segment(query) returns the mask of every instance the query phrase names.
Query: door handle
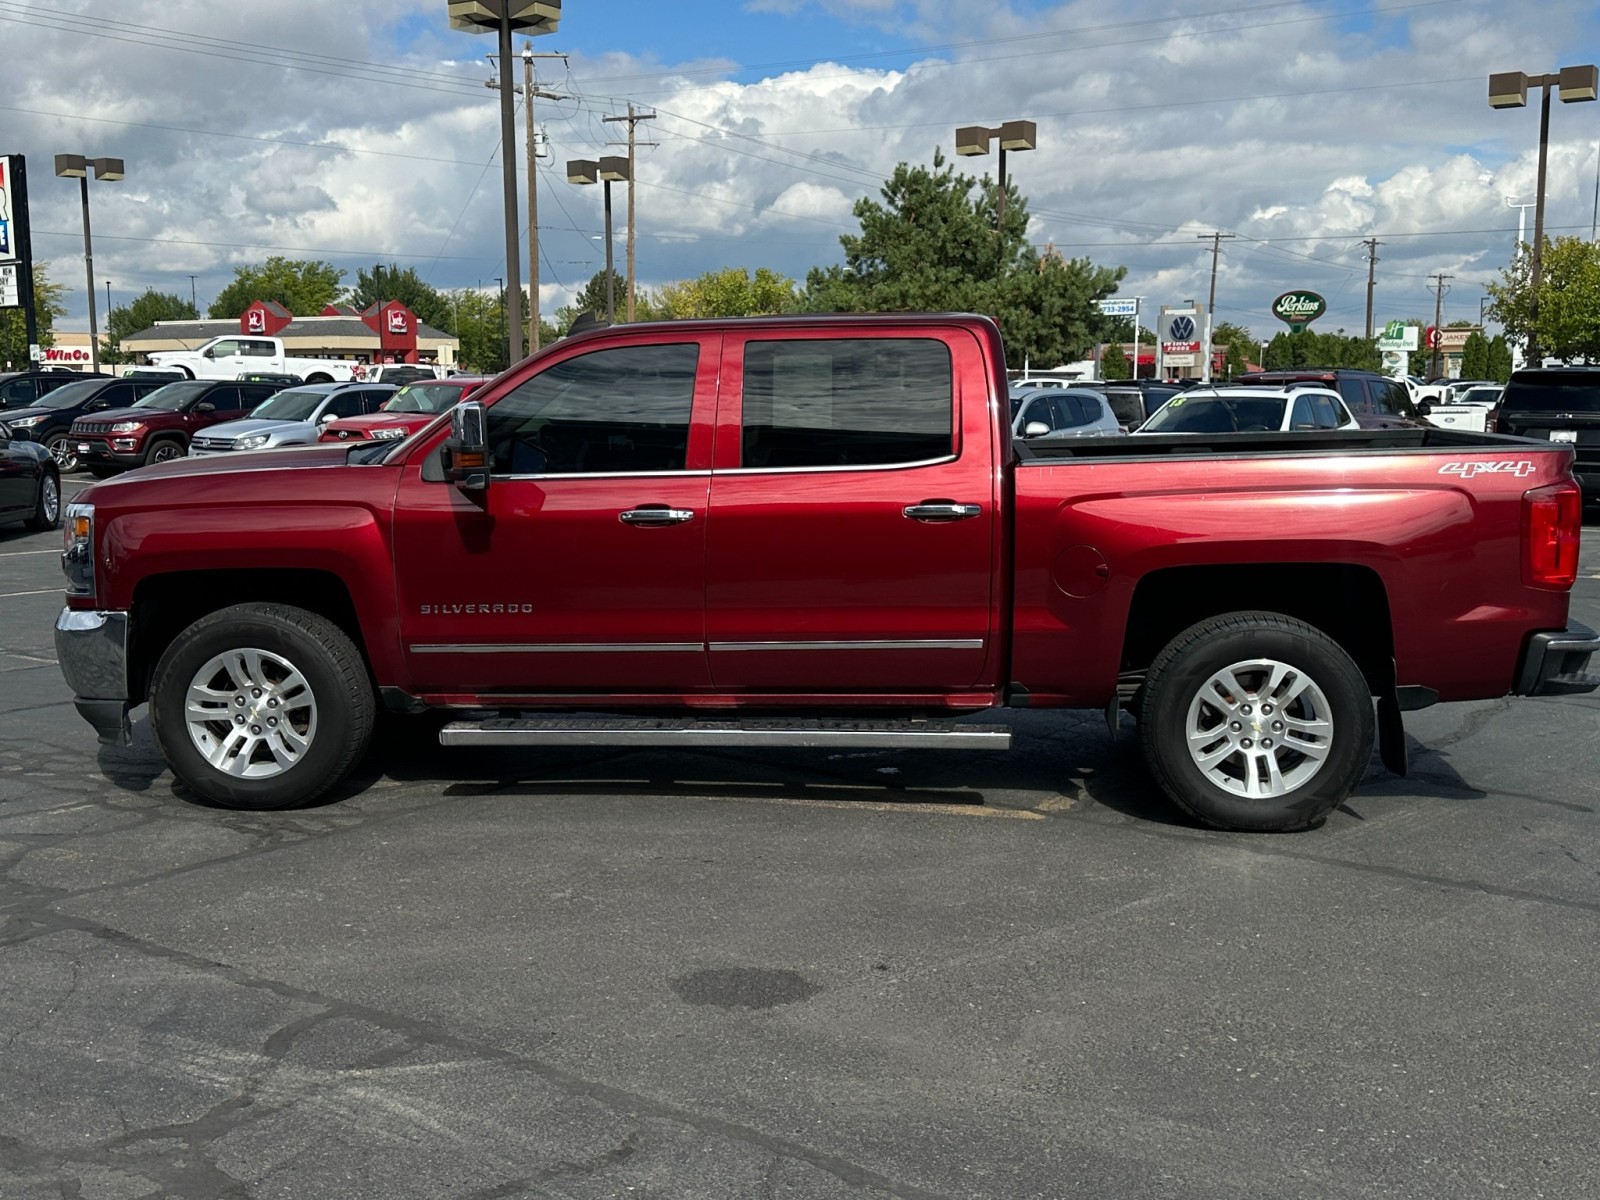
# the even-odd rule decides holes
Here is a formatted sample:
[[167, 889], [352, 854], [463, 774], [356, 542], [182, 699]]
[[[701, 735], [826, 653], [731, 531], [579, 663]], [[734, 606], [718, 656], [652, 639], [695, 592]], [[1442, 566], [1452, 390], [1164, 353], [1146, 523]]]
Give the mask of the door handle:
[[977, 504], [964, 504], [942, 499], [925, 501], [904, 507], [902, 511], [905, 518], [927, 522], [952, 522], [976, 517], [982, 514], [982, 506]]
[[623, 511], [619, 515], [619, 520], [624, 523], [644, 527], [673, 525], [691, 521], [695, 515], [693, 510], [672, 508], [662, 505], [646, 505]]

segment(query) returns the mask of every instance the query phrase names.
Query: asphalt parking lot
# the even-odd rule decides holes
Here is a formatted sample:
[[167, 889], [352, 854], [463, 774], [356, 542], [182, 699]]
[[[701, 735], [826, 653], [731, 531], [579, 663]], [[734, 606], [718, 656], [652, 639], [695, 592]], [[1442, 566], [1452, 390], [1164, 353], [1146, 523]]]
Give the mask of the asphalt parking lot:
[[[1287, 836], [1232, 835], [1193, 828], [1158, 799], [1126, 727], [1112, 744], [1098, 715], [1018, 713], [1013, 753], [448, 752], [403, 729], [332, 804], [281, 815], [199, 808], [176, 795], [140, 721], [132, 749], [102, 748], [74, 711], [54, 659], [58, 536], [0, 532], [0, 1198], [120, 1198], [907, 1197], [1256, 1199], [1600, 1196], [1600, 697], [1451, 704], [1408, 715], [1413, 773], [1403, 780], [1374, 767], [1351, 801], [1318, 829]], [[1600, 628], [1600, 526], [1591, 524], [1573, 616]]]

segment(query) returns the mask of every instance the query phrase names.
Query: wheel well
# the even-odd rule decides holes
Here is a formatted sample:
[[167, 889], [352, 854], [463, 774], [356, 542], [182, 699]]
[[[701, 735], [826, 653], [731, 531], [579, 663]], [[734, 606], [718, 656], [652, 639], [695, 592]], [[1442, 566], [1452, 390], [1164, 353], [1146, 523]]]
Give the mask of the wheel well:
[[332, 377], [326, 373], [320, 372], [316, 372], [307, 377], [306, 383], [310, 384], [332, 382]]
[[1351, 656], [1376, 694], [1392, 683], [1393, 636], [1389, 601], [1381, 578], [1371, 569], [1347, 564], [1265, 563], [1171, 568], [1152, 572], [1138, 583], [1130, 610], [1121, 667], [1124, 674], [1140, 675], [1172, 637], [1199, 621], [1231, 611], [1266, 610], [1297, 618], [1327, 634]]
[[130, 695], [142, 698], [147, 692], [153, 671], [162, 654], [178, 634], [201, 617], [234, 604], [251, 601], [284, 603], [321, 614], [339, 626], [360, 648], [365, 645], [353, 601], [343, 581], [330, 572], [301, 569], [240, 569], [179, 572], [149, 578], [136, 585], [132, 607], [133, 636], [129, 660]]

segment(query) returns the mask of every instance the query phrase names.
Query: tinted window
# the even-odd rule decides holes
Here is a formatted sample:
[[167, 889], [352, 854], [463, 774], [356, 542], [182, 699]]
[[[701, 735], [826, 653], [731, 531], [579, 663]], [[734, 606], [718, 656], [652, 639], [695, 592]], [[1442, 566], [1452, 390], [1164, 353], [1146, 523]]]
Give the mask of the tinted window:
[[1336, 384], [1337, 389], [1347, 406], [1353, 411], [1370, 413], [1374, 411], [1374, 404], [1367, 394], [1364, 382], [1358, 378], [1340, 378]]
[[1053, 430], [1057, 427], [1056, 417], [1050, 399], [1042, 396], [1032, 398], [1026, 403], [1017, 426], [1020, 431], [1025, 431], [1028, 425], [1035, 422], [1044, 424]]
[[394, 413], [437, 413], [445, 411], [456, 404], [469, 389], [452, 384], [417, 382], [408, 384], [387, 399], [382, 411]]
[[742, 464], [747, 467], [793, 467], [886, 465], [943, 458], [952, 454], [953, 404], [952, 365], [948, 348], [939, 340], [918, 338], [754, 341], [746, 345], [743, 384]]
[[1286, 399], [1271, 397], [1180, 396], [1174, 398], [1143, 427], [1145, 432], [1180, 433], [1229, 433], [1281, 429], [1285, 408]]
[[360, 395], [360, 413], [365, 414], [373, 413], [382, 409], [384, 405], [395, 393], [388, 388], [374, 389], [363, 389]]
[[1514, 375], [1506, 387], [1501, 402], [1501, 409], [1549, 412], [1600, 412], [1600, 373], [1553, 373], [1530, 376]]
[[1318, 425], [1314, 400], [1320, 398], [1302, 394], [1294, 398], [1290, 429], [1295, 431], [1314, 430]]
[[239, 388], [242, 410], [251, 411], [282, 389], [269, 385], [246, 385]]
[[[41, 406], [56, 409], [63, 409], [77, 406], [97, 395], [104, 384], [104, 380], [82, 380], [52, 390], [34, 402]], [[121, 402], [127, 404], [131, 403], [131, 398]]]
[[1311, 397], [1316, 427], [1322, 429], [1336, 429], [1342, 426], [1348, 418], [1339, 403], [1330, 396], [1324, 395], [1315, 395]]
[[699, 349], [695, 343], [622, 347], [600, 350], [565, 360], [532, 377], [487, 410], [487, 435], [494, 457], [494, 473], [515, 475], [666, 471], [684, 469]]
[[11, 379], [0, 385], [0, 403], [10, 407], [27, 407], [33, 404], [37, 395], [33, 379], [25, 378]]
[[119, 382], [107, 386], [96, 395], [96, 400], [109, 408], [129, 407], [136, 401], [137, 395], [132, 384], [124, 382]]
[[368, 394], [365, 390], [349, 390], [334, 394], [326, 407], [317, 414], [319, 418], [330, 414], [339, 418], [361, 415], [366, 407], [362, 399]]
[[240, 410], [242, 406], [240, 393], [240, 389], [236, 386], [222, 386], [204, 395], [204, 401], [211, 403], [217, 412], [231, 412]]
[[179, 410], [196, 397], [207, 392], [212, 385], [202, 380], [175, 382], [159, 387], [137, 402], [134, 407], [173, 411]]

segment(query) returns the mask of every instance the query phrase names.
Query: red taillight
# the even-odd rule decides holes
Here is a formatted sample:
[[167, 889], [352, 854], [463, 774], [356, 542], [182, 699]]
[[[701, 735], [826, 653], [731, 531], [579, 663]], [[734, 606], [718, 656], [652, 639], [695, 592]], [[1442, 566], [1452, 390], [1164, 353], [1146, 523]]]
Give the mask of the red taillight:
[[1524, 581], [1532, 587], [1566, 590], [1573, 585], [1577, 576], [1580, 541], [1582, 504], [1580, 488], [1572, 480], [1526, 491], [1523, 498]]

